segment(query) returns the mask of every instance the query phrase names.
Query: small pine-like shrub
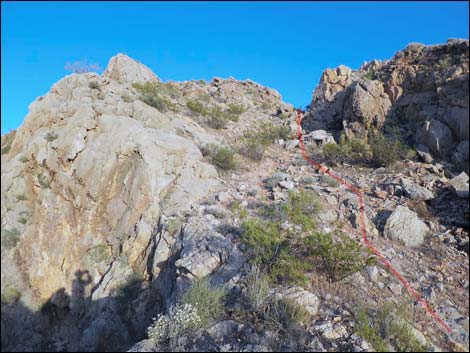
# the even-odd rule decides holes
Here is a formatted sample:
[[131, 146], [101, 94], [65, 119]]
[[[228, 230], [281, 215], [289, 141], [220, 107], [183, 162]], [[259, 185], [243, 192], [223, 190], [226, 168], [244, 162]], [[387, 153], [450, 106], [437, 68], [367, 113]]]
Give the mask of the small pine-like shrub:
[[376, 258], [370, 256], [370, 252], [366, 252], [360, 244], [340, 231], [336, 231], [333, 238], [333, 233], [328, 233], [316, 232], [308, 236], [303, 240], [308, 256], [321, 259], [323, 269], [330, 281], [334, 282], [339, 281], [365, 268], [365, 266], [373, 264]]
[[297, 225], [301, 225], [305, 228], [303, 229], [315, 227], [315, 217], [321, 209], [321, 204], [317, 194], [310, 190], [289, 190], [287, 202], [282, 207], [282, 213], [292, 222]]
[[405, 144], [401, 142], [399, 138], [386, 137], [382, 134], [377, 134], [370, 139], [370, 144], [372, 152], [372, 161], [376, 166], [383, 167], [381, 166], [388, 167], [393, 166], [398, 160], [407, 158], [410, 159], [414, 158], [415, 154], [413, 150], [407, 148]]

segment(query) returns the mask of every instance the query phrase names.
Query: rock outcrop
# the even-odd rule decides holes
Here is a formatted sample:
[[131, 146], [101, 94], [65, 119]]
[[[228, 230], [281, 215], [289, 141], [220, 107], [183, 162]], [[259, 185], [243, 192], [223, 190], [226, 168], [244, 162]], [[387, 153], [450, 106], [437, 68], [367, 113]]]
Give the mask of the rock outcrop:
[[468, 170], [469, 154], [469, 40], [449, 40], [446, 44], [429, 46], [413, 43], [395, 54], [392, 59], [382, 62], [376, 60], [364, 64], [356, 72], [342, 65], [335, 70], [328, 69], [324, 72], [314, 93], [308, 114], [303, 120], [304, 126], [308, 131], [320, 129], [342, 131], [349, 137], [367, 137], [367, 133], [372, 129], [398, 133], [407, 141], [419, 149], [426, 148], [433, 157], [452, 163], [458, 170]]

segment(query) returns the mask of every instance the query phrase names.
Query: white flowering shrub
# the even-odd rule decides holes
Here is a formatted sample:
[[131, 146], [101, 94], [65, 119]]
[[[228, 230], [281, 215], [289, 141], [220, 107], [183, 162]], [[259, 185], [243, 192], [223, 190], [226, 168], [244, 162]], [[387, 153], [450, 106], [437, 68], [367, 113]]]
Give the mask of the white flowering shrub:
[[192, 329], [196, 329], [199, 325], [201, 321], [196, 307], [190, 304], [177, 304], [172, 307], [167, 315], [158, 315], [158, 317], [154, 319], [154, 323], [147, 329], [148, 337], [155, 343], [161, 342], [174, 339], [180, 336], [184, 333]]

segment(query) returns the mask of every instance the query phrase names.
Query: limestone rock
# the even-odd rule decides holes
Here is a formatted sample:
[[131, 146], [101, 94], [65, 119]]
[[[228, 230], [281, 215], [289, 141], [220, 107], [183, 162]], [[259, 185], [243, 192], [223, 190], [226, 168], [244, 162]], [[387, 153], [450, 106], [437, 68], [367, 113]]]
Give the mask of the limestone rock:
[[386, 222], [384, 230], [384, 235], [390, 239], [399, 240], [407, 246], [418, 246], [423, 244], [425, 236], [429, 233], [429, 229], [425, 223], [418, 218], [417, 214], [406, 207], [402, 206], [398, 206], [394, 212], [389, 217]]
[[405, 178], [401, 178], [400, 181], [406, 196], [407, 196], [414, 200], [425, 201], [433, 199], [435, 197], [434, 193], [427, 189], [419, 185], [418, 185], [409, 179]]
[[124, 54], [120, 53], [111, 58], [107, 67], [103, 73], [102, 77], [122, 83], [133, 83], [156, 82], [160, 81], [158, 77], [149, 69], [144, 65], [136, 61]]
[[282, 293], [282, 297], [284, 297], [295, 302], [306, 310], [313, 316], [317, 314], [320, 304], [320, 300], [316, 295], [297, 286], [289, 288]]
[[455, 194], [457, 196], [461, 198], [469, 198], [469, 178], [468, 176], [464, 171], [457, 176], [451, 179], [448, 183], [448, 184], [450, 188]]

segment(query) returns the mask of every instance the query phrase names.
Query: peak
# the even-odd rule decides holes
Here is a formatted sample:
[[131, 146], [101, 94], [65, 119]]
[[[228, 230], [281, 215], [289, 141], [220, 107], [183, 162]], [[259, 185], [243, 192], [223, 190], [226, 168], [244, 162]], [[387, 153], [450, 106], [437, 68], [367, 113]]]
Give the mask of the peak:
[[131, 83], [153, 81], [160, 81], [159, 79], [148, 67], [141, 63], [122, 53], [118, 53], [117, 55], [111, 58], [106, 69], [102, 75], [105, 78], [109, 78], [117, 81], [123, 83]]

